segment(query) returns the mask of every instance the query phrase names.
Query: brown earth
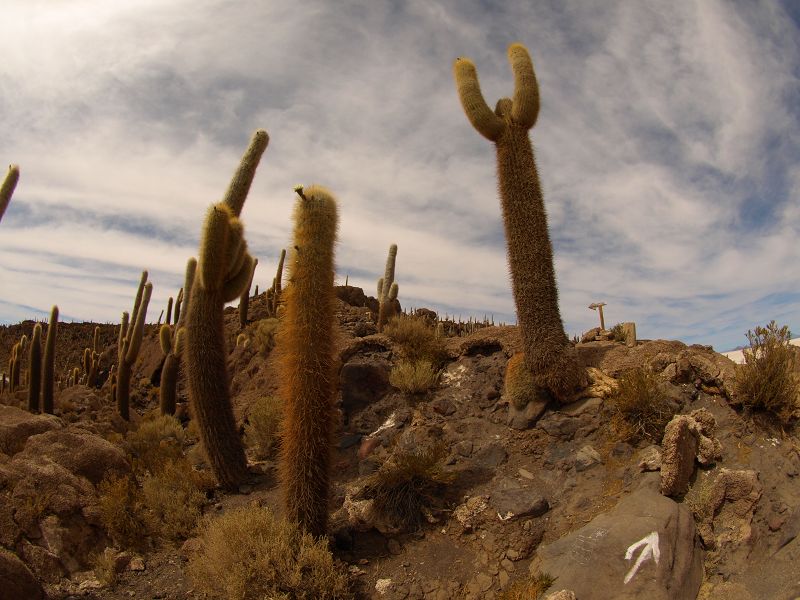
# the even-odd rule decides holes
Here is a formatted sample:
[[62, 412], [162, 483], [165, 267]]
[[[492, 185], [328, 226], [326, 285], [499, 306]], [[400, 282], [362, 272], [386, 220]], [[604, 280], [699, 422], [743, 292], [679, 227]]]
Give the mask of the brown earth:
[[[507, 426], [509, 408], [502, 395], [506, 360], [520, 348], [516, 327], [489, 327], [446, 341], [449, 357], [437, 388], [419, 397], [402, 393], [387, 382], [396, 355], [390, 338], [374, 334], [369, 301], [351, 289], [339, 295], [361, 306], [338, 303], [339, 341], [342, 363], [331, 503], [331, 547], [342, 568], [349, 571], [357, 598], [491, 598], [537, 569], [545, 548], [590, 525], [596, 517], [613, 518], [613, 508], [642, 489], [653, 476], [638, 466], [660, 440], [627, 443], [614, 436], [605, 405], [616, 379], [628, 369], [648, 364], [657, 372], [679, 414], [705, 409], [713, 416], [722, 458], [706, 466], [696, 465], [687, 495], [669, 501], [696, 513], [697, 532], [687, 543], [702, 548], [703, 573], [698, 598], [793, 599], [800, 595], [796, 566], [800, 553], [800, 445], [794, 428], [784, 429], [766, 415], [743, 415], [730, 401], [734, 364], [709, 348], [662, 340], [641, 341], [633, 348], [611, 341], [581, 343], [576, 348], [593, 381], [590, 393], [572, 403], [548, 409], [532, 428], [518, 430]], [[55, 417], [27, 417], [12, 407], [26, 407], [24, 392], [0, 396], [0, 545], [20, 558], [51, 598], [200, 598], [185, 574], [192, 538], [182, 546], [146, 549], [126, 559], [114, 585], [100, 585], [92, 571], [92, 558], [113, 544], [98, 522], [96, 485], [106, 468], [126, 471], [121, 434], [130, 427], [115, 415], [107, 384], [102, 378], [97, 390], [78, 385], [57, 391]], [[400, 533], [388, 523], [353, 520], [360, 482], [394, 453], [423, 446], [442, 441], [447, 449], [446, 470], [455, 476], [442, 490], [420, 530]], [[255, 401], [277, 388], [272, 353], [264, 357], [252, 344], [235, 346], [239, 318], [233, 307], [225, 312], [234, 413], [242, 425]], [[250, 455], [251, 481], [235, 494], [212, 490], [203, 511], [211, 516], [254, 502], [281, 511], [273, 460], [257, 461]], [[163, 359], [155, 326], [149, 326], [132, 376], [131, 409], [133, 426], [158, 405], [158, 373]], [[59, 324], [57, 374], [79, 365], [85, 347], [90, 345], [95, 323]], [[592, 554], [586, 559], [597, 571], [597, 588], [577, 600], [622, 597], [623, 582], [603, 583], [603, 564], [613, 557]], [[22, 333], [31, 335], [32, 321], [0, 328], [0, 361], [7, 361], [11, 347]], [[116, 359], [117, 325], [99, 325], [108, 365]], [[266, 314], [263, 294], [251, 301], [248, 338]], [[180, 412], [188, 419], [184, 382], [179, 383]], [[565, 574], [550, 592], [570, 586]], [[198, 442], [188, 435], [185, 450], [189, 453]], [[620, 554], [616, 569], [630, 566]], [[642, 581], [653, 564], [641, 565]], [[704, 513], [706, 499], [713, 497], [713, 507]], [[372, 435], [391, 419], [393, 424]]]

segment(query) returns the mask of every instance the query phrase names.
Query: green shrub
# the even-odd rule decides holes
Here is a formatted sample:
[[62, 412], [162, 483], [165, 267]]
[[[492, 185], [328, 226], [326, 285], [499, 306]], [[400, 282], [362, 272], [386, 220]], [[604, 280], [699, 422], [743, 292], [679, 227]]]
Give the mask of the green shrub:
[[373, 506], [378, 513], [391, 522], [406, 529], [419, 529], [425, 520], [423, 511], [433, 505], [442, 484], [450, 483], [455, 476], [443, 470], [443, 461], [447, 454], [447, 450], [444, 444], [437, 444], [417, 452], [397, 453], [368, 478], [361, 494], [363, 498], [375, 500]]
[[427, 360], [417, 360], [412, 362], [405, 360], [401, 360], [391, 368], [389, 379], [391, 385], [406, 393], [417, 394], [426, 392], [432, 388], [437, 384], [439, 376], [439, 371]]
[[271, 456], [276, 446], [277, 434], [282, 416], [281, 404], [278, 398], [271, 396], [262, 396], [253, 404], [248, 415], [245, 427], [245, 439], [247, 446], [253, 450], [258, 458], [265, 459]]
[[275, 517], [268, 509], [251, 506], [232, 510], [202, 525], [200, 550], [189, 560], [188, 573], [196, 588], [211, 598], [233, 600], [290, 599], [351, 599], [346, 573], [338, 571], [324, 538], [316, 540], [308, 534], [301, 532], [296, 525]]
[[391, 319], [384, 329], [384, 333], [394, 341], [399, 358], [408, 362], [427, 361], [436, 368], [440, 368], [447, 358], [447, 354], [442, 340], [436, 336], [435, 330], [423, 318], [401, 315]]
[[658, 443], [662, 440], [665, 427], [677, 411], [677, 407], [668, 399], [663, 384], [648, 367], [638, 367], [629, 370], [621, 375], [617, 391], [606, 400], [605, 407], [611, 413], [610, 428], [615, 437], [621, 441], [635, 442], [645, 439]]
[[799, 387], [797, 377], [794, 371], [794, 353], [790, 347], [791, 334], [787, 326], [778, 328], [774, 320], [765, 327], [757, 327], [746, 334], [750, 347], [744, 350], [744, 364], [737, 366], [736, 371], [734, 397], [746, 407], [753, 409], [764, 409], [774, 414], [785, 426], [797, 417]]

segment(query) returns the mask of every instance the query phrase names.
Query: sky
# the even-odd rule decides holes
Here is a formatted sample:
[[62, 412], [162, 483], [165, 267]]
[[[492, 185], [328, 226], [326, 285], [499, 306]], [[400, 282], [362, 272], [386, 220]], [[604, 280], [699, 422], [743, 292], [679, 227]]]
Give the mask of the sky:
[[281, 249], [290, 245], [294, 185], [324, 184], [338, 199], [337, 284], [347, 280], [373, 296], [391, 243], [398, 244], [396, 278], [403, 307], [428, 307], [447, 314], [515, 322], [495, 170], [495, 147], [472, 128], [461, 109], [452, 75], [452, 62], [461, 55], [473, 59], [488, 106], [513, 93], [513, 78], [505, 53], [510, 42], [524, 43], [532, 57], [540, 87], [541, 109], [531, 136], [544, 192], [564, 326], [570, 338], [600, 324], [592, 302], [605, 302], [606, 325], [634, 320], [639, 338], [680, 340], [726, 350], [746, 343], [745, 331], [773, 319], [800, 333], [800, 5], [794, 0], [656, 0], [398, 1], [4, 0], [0, 37], [0, 164], [20, 164], [20, 182], [0, 226], [0, 324], [44, 318], [56, 303], [64, 320], [116, 321], [131, 308], [141, 270], [148, 269], [154, 288], [148, 318], [152, 323], [181, 286], [186, 259], [197, 254], [201, 224], [209, 204], [220, 200], [254, 130], [265, 128], [271, 137], [242, 214], [249, 248], [260, 261], [254, 282], [263, 290], [271, 284]]

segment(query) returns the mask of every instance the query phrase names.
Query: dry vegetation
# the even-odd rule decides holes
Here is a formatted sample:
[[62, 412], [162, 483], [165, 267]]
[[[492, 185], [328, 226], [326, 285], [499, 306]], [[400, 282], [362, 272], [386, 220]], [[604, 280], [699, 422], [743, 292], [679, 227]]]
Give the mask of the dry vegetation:
[[351, 598], [346, 574], [336, 566], [324, 539], [315, 540], [312, 536], [301, 532], [295, 524], [276, 518], [269, 509], [252, 506], [233, 510], [204, 524], [201, 531], [201, 548], [190, 560], [188, 570], [196, 589], [210, 598], [232, 600], [254, 600], [267, 598], [279, 600], [299, 599], [318, 600]]
[[248, 415], [248, 420], [245, 426], [245, 440], [247, 445], [259, 459], [267, 459], [274, 454], [278, 441], [277, 436], [282, 416], [281, 404], [278, 398], [273, 396], [262, 396], [253, 404]]
[[606, 409], [610, 414], [610, 429], [614, 438], [623, 441], [636, 443], [641, 440], [649, 440], [655, 443], [660, 443], [665, 427], [677, 410], [666, 396], [663, 384], [649, 368], [642, 366], [627, 371], [620, 377], [618, 389], [606, 402]]
[[539, 573], [535, 575], [530, 575], [526, 578], [517, 581], [512, 584], [498, 596], [498, 600], [540, 600], [555, 582], [555, 578], [547, 573]]
[[786, 426], [797, 417], [800, 388], [794, 369], [794, 353], [789, 344], [791, 334], [787, 326], [778, 328], [774, 320], [765, 327], [757, 327], [746, 334], [751, 347], [743, 351], [745, 363], [737, 367], [735, 395], [744, 406], [751, 409], [762, 409], [771, 412]]

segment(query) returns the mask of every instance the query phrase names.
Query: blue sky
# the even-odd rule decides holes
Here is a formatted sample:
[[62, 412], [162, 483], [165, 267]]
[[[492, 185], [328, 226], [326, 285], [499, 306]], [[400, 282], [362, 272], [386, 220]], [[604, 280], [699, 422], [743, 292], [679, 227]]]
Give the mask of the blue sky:
[[280, 250], [289, 243], [293, 185], [319, 183], [331, 189], [341, 203], [337, 277], [373, 293], [390, 243], [398, 243], [397, 277], [402, 305], [514, 322], [491, 144], [473, 130], [460, 107], [450, 69], [456, 56], [474, 60], [487, 103], [511, 94], [514, 84], [504, 51], [515, 40], [527, 45], [536, 67], [543, 107], [532, 133], [555, 251], [562, 317], [569, 336], [598, 324], [590, 302], [606, 301], [606, 323], [635, 320], [640, 337], [712, 344], [720, 351], [745, 343], [745, 331], [772, 318], [800, 333], [799, 193], [800, 187], [800, 30], [797, 5], [788, 1], [536, 1], [492, 3], [487, 1], [239, 2], [204, 0], [5, 0], [0, 31], [0, 162], [20, 164], [21, 181], [0, 226], [0, 323], [43, 316], [57, 303], [66, 318], [112, 322], [131, 307], [140, 271], [146, 267], [155, 286], [149, 316], [152, 321], [180, 287], [186, 258], [197, 253], [200, 225], [208, 205], [221, 197], [253, 130], [264, 127], [272, 137], [242, 215], [250, 248], [260, 261], [255, 281], [263, 289], [270, 284]]

